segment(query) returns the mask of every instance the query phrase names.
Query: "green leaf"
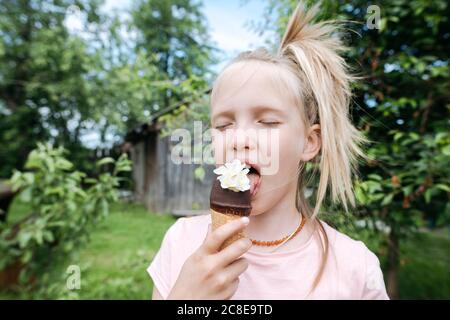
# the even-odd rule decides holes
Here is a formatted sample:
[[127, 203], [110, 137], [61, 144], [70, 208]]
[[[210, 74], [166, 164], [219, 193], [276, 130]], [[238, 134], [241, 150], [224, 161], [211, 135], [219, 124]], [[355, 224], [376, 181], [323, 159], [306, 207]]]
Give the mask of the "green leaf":
[[84, 182], [88, 184], [95, 184], [99, 181], [97, 179], [91, 178], [88, 178], [84, 179]]
[[47, 230], [45, 231], [44, 231], [43, 235], [44, 239], [48, 242], [52, 242], [54, 241], [54, 237], [52, 232]]
[[442, 148], [442, 151], [444, 155], [449, 156], [450, 156], [450, 145], [446, 145], [446, 146]]
[[27, 231], [21, 231], [18, 236], [19, 245], [21, 248], [25, 248], [30, 240], [31, 238], [31, 233]]
[[41, 230], [38, 230], [35, 235], [35, 237], [37, 244], [41, 246], [43, 243], [43, 234]]
[[382, 177], [380, 175], [374, 174], [369, 174], [368, 177], [369, 178], [373, 180], [380, 181], [382, 181]]
[[28, 169], [34, 169], [39, 168], [42, 166], [42, 162], [40, 158], [38, 156], [36, 151], [34, 149], [29, 155], [28, 159], [25, 165], [25, 168]]
[[412, 193], [413, 189], [413, 185], [409, 185], [407, 186], [402, 188], [403, 194], [406, 196], [410, 195]]
[[368, 191], [371, 193], [373, 193], [377, 191], [382, 191], [382, 188], [380, 182], [370, 181], [371, 180], [367, 181]]
[[109, 206], [107, 201], [105, 200], [107, 199], [102, 199], [101, 202], [101, 213], [103, 216], [107, 216], [109, 212]]
[[433, 192], [433, 189], [430, 188], [426, 190], [424, 194], [425, 201], [427, 204], [430, 203]]
[[63, 158], [58, 158], [56, 162], [56, 166], [61, 169], [64, 170], [69, 170], [73, 168], [73, 164], [69, 161]]
[[31, 201], [32, 197], [32, 189], [33, 188], [29, 187], [25, 189], [20, 193], [20, 198], [22, 202], [29, 203]]
[[393, 199], [394, 195], [395, 194], [391, 193], [387, 195], [386, 196], [381, 203], [382, 206], [385, 206], [391, 203]]
[[367, 198], [363, 190], [359, 187], [358, 187], [356, 188], [355, 189], [355, 195], [359, 203], [364, 204], [366, 204]]
[[203, 167], [198, 167], [194, 170], [194, 174], [195, 178], [201, 181], [203, 181], [205, 176], [205, 171]]
[[31, 261], [32, 255], [33, 257], [33, 252], [30, 250], [26, 250], [23, 255], [21, 259], [21, 262], [25, 264], [26, 264]]
[[399, 139], [403, 137], [404, 133], [402, 132], [398, 132], [396, 133], [395, 133], [394, 137], [394, 141], [398, 141]]
[[63, 250], [66, 252], [70, 252], [73, 248], [74, 247], [74, 243], [70, 241], [71, 242], [66, 242], [63, 246]]
[[381, 18], [380, 21], [379, 25], [379, 29], [380, 33], [384, 31], [386, 29], [387, 23], [387, 19], [385, 18]]
[[435, 187], [441, 190], [448, 192], [450, 192], [450, 187], [448, 185], [442, 184], [436, 184]]
[[106, 157], [102, 159], [98, 161], [97, 161], [96, 165], [98, 166], [102, 166], [108, 164], [113, 163], [116, 161], [112, 158], [110, 157]]

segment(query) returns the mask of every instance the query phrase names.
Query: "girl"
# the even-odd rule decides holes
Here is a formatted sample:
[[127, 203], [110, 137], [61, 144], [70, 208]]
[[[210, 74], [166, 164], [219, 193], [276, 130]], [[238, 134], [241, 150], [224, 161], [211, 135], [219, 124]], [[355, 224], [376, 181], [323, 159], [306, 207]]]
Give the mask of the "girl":
[[[154, 282], [153, 299], [388, 299], [378, 258], [360, 241], [355, 241], [316, 217], [329, 185], [333, 201], [341, 202], [347, 211], [347, 203], [354, 205], [352, 178], [358, 157], [364, 157], [360, 147], [365, 140], [350, 122], [348, 115], [351, 77], [348, 73], [344, 60], [338, 53], [344, 49], [341, 43], [334, 35], [336, 28], [331, 22], [312, 23], [319, 7], [314, 7], [306, 13], [299, 4], [290, 20], [277, 54], [273, 55], [264, 49], [242, 53], [224, 68], [215, 83], [210, 98], [215, 163], [220, 164], [237, 159], [255, 168], [259, 177], [252, 179], [252, 209], [250, 217], [230, 222], [212, 232], [210, 214], [179, 219], [165, 234], [161, 247], [147, 270]], [[319, 161], [320, 174], [314, 210], [309, 206], [305, 196], [304, 167], [308, 161]], [[268, 141], [247, 135], [245, 130], [262, 130], [277, 131], [278, 141]], [[221, 245], [227, 238], [245, 229], [246, 237], [219, 251]], [[269, 155], [271, 168], [276, 163], [276, 173], [264, 174], [263, 165], [258, 161], [264, 155]]]

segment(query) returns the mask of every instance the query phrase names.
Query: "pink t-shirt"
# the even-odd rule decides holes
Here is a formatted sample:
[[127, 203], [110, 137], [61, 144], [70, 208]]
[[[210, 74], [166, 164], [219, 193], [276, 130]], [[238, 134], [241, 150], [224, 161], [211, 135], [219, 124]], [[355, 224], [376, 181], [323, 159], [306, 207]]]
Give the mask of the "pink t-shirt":
[[[268, 253], [260, 253], [250, 250], [243, 255], [248, 261], [249, 265], [245, 272], [240, 275], [239, 287], [231, 299], [384, 299], [388, 299], [378, 257], [367, 248], [363, 242], [354, 240], [336, 230], [322, 221], [329, 240], [329, 255], [322, 278], [314, 291], [306, 297], [321, 262], [321, 246], [317, 237], [312, 236], [302, 246], [288, 251]], [[179, 218], [169, 229], [165, 235], [160, 248], [147, 270], [160, 294], [166, 299], [177, 279], [184, 262], [204, 241], [211, 218], [209, 214], [199, 216]]]

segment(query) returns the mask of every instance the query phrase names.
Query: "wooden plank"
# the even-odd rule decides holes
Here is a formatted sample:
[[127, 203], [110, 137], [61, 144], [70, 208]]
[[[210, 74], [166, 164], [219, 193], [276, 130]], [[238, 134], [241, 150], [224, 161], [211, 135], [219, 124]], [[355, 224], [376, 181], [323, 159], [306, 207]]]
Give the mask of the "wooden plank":
[[[158, 138], [156, 134], [148, 136], [144, 143], [136, 145], [135, 155], [132, 160], [135, 166], [133, 176], [137, 185], [135, 193], [143, 192], [140, 198], [149, 210], [157, 212], [177, 212], [181, 215], [189, 215], [199, 209], [205, 210], [209, 210], [209, 195], [212, 182], [216, 177], [212, 171], [214, 167], [213, 165], [204, 165], [205, 171], [205, 177], [203, 182], [195, 179], [194, 170], [199, 166], [196, 164], [176, 164], [171, 161], [171, 149], [170, 145], [174, 143], [170, 141], [170, 137]], [[143, 158], [139, 158], [139, 152], [141, 152]]]

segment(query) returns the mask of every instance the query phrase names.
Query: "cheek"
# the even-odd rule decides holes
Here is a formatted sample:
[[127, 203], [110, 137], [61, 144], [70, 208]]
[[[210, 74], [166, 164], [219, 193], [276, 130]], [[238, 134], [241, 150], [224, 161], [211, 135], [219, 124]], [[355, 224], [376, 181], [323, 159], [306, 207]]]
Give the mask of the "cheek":
[[[263, 175], [263, 180], [260, 191], [252, 203], [252, 215], [256, 215], [264, 213], [281, 200], [292, 188], [296, 188], [298, 173], [298, 166], [303, 145], [303, 139], [300, 133], [294, 130], [284, 130], [279, 130], [278, 144], [267, 143], [266, 150], [272, 150], [270, 162], [272, 167], [279, 167], [275, 174]], [[274, 164], [278, 162], [278, 166]]]
[[294, 130], [285, 130], [280, 133], [280, 142], [279, 147], [280, 169], [289, 172], [297, 169], [300, 160], [304, 142], [303, 136], [298, 132]]
[[269, 139], [265, 139], [259, 143], [259, 150], [258, 154], [263, 155], [267, 155], [268, 160], [264, 170], [262, 170], [263, 175], [268, 176], [273, 176], [281, 178], [285, 178], [290, 175], [293, 171], [297, 170], [301, 155], [301, 151], [303, 147], [303, 138], [300, 133], [290, 127], [286, 126], [271, 134]]

